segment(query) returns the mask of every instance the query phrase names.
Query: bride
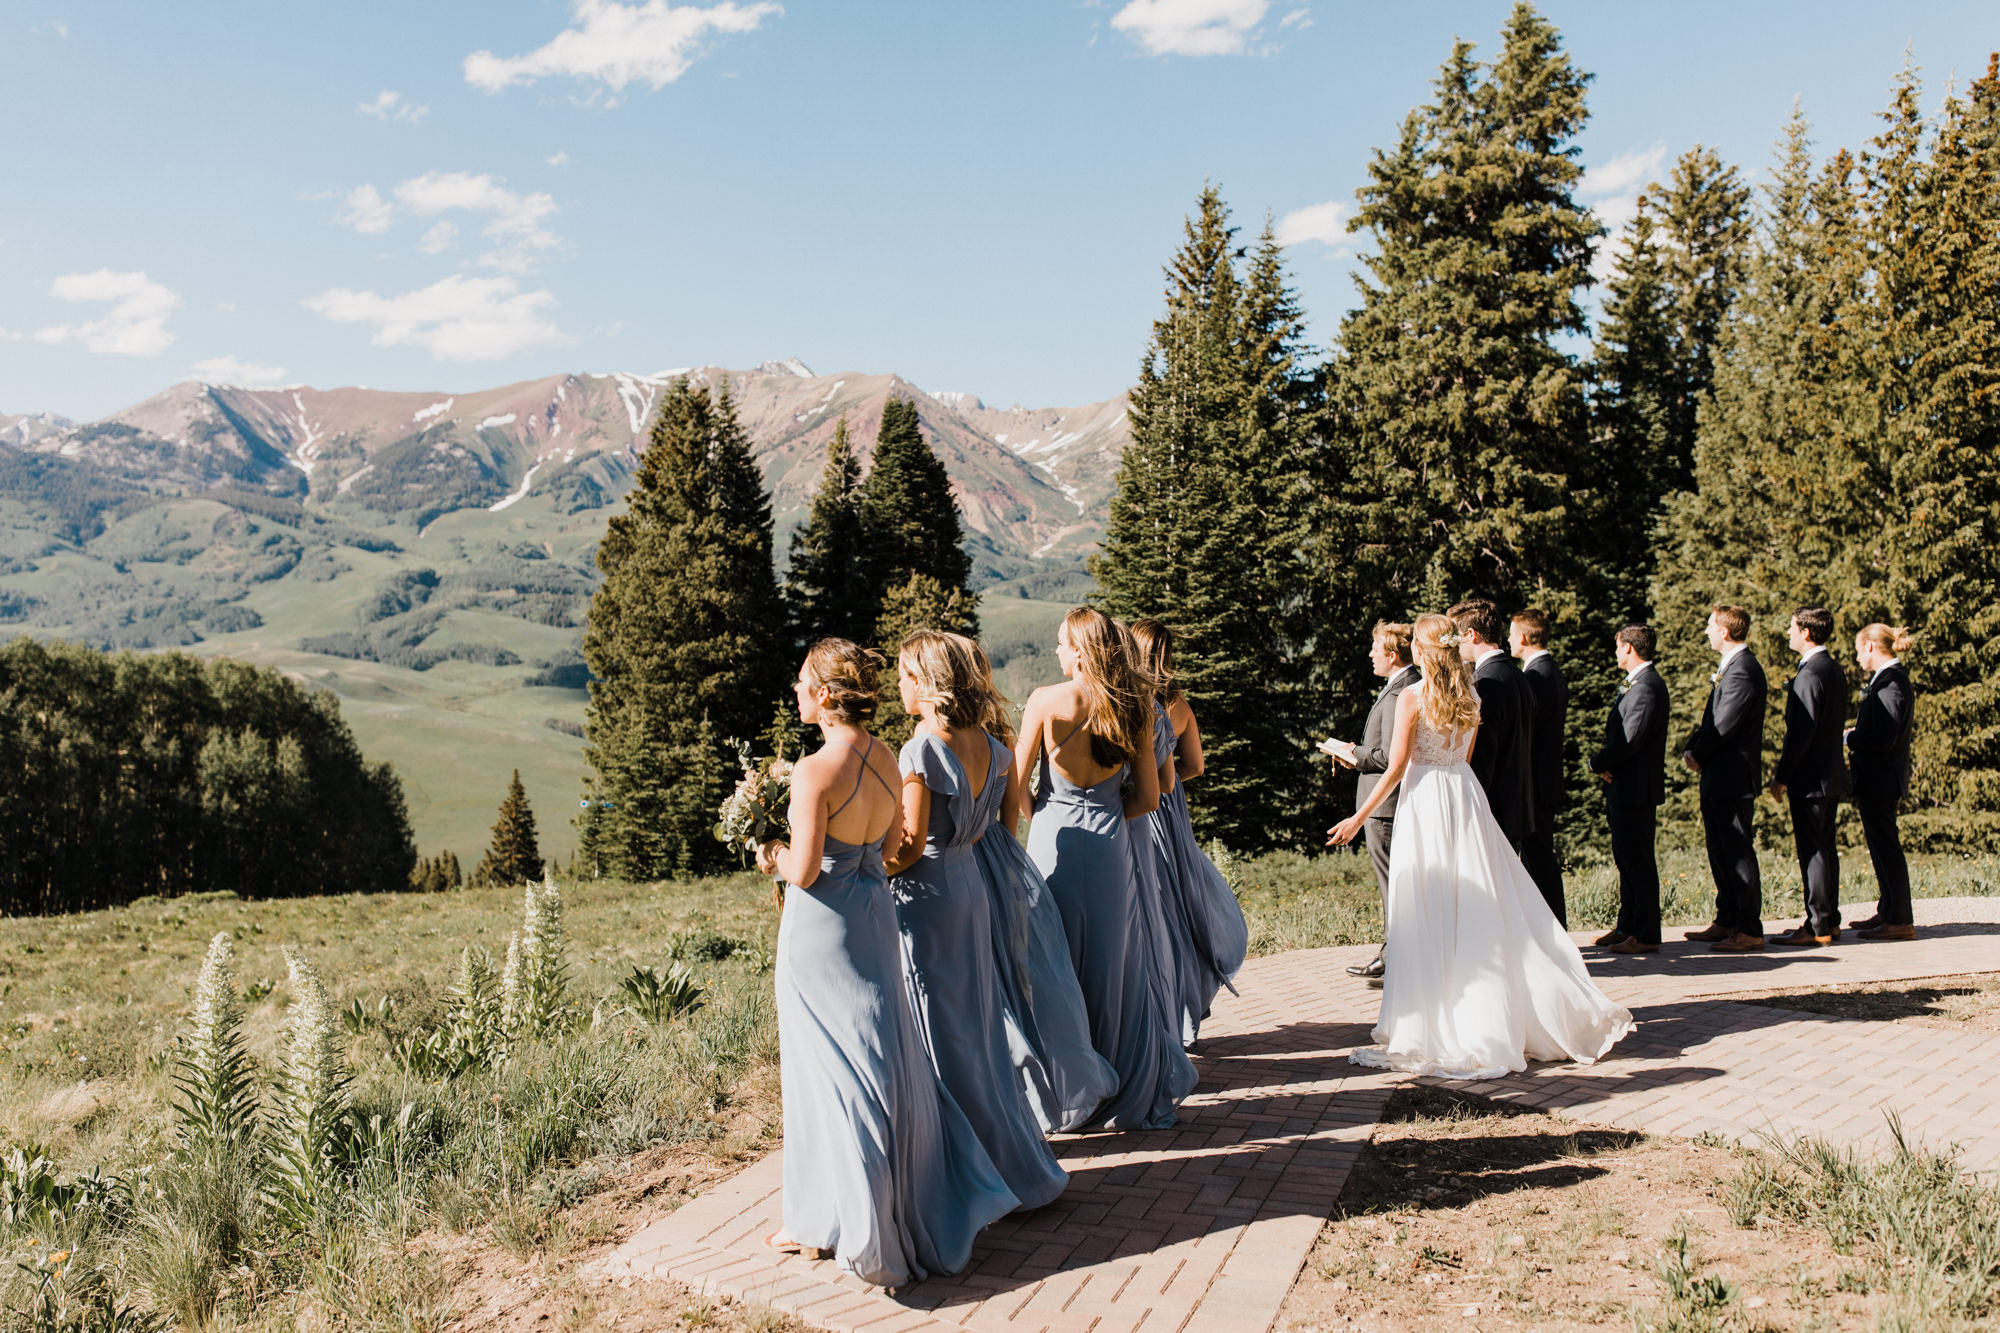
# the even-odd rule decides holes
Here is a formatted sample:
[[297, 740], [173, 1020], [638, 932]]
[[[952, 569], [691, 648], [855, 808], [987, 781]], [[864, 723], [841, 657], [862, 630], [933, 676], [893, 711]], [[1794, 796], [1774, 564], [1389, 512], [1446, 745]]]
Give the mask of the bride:
[[1451, 619], [1427, 613], [1414, 622], [1413, 648], [1423, 681], [1399, 697], [1387, 771], [1361, 808], [1331, 831], [1332, 844], [1351, 843], [1377, 806], [1401, 784], [1390, 860], [1382, 1001], [1373, 1047], [1351, 1051], [1352, 1063], [1444, 1078], [1487, 1079], [1524, 1070], [1528, 1059], [1594, 1062], [1633, 1028], [1632, 1017], [1593, 986], [1576, 945], [1559, 925], [1491, 814], [1485, 795], [1468, 764], [1479, 721], [1479, 701]]

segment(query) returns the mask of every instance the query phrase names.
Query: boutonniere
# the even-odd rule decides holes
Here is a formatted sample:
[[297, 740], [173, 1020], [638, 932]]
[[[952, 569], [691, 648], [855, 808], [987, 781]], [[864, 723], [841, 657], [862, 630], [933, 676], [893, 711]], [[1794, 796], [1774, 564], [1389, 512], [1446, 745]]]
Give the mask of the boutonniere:
[[1712, 671], [1709, 677], [1711, 684], [1718, 683], [1721, 673], [1721, 669], [1717, 668], [1716, 670]]
[[1633, 683], [1629, 678], [1619, 685], [1617, 692], [1618, 697], [1623, 698], [1632, 688]]

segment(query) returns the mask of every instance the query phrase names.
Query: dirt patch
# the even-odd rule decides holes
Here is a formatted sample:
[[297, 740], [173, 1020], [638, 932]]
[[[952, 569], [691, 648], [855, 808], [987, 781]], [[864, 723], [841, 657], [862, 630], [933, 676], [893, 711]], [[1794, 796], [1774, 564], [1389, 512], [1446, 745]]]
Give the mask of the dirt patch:
[[[1717, 1143], [1669, 1139], [1577, 1123], [1440, 1088], [1409, 1085], [1392, 1094], [1370, 1146], [1356, 1167], [1279, 1315], [1280, 1330], [1430, 1330], [1445, 1322], [1455, 1328], [1729, 1328], [1742, 1330], [1873, 1327], [1871, 1300], [1842, 1291], [1842, 1275], [1851, 1265], [1818, 1235], [1763, 1219], [1751, 1229], [1734, 1226], [1723, 1205], [1720, 1184], [1742, 1169], [1740, 1151]], [[1691, 1305], [1706, 1305], [1707, 1322]]]
[[1906, 1023], [1952, 1031], [2000, 1032], [2000, 974], [1978, 974], [1925, 979], [1917, 982], [1869, 983], [1804, 990], [1777, 991], [1728, 997], [1733, 1001], [1844, 1018]]
[[772, 1067], [736, 1091], [743, 1103], [720, 1140], [709, 1144], [664, 1146], [630, 1158], [585, 1199], [552, 1213], [502, 1210], [487, 1224], [465, 1234], [428, 1232], [412, 1245], [430, 1250], [448, 1275], [456, 1333], [520, 1333], [524, 1330], [715, 1330], [719, 1333], [776, 1333], [803, 1327], [781, 1312], [699, 1294], [674, 1282], [586, 1280], [580, 1271], [656, 1219], [671, 1212], [780, 1146], [776, 1069]]

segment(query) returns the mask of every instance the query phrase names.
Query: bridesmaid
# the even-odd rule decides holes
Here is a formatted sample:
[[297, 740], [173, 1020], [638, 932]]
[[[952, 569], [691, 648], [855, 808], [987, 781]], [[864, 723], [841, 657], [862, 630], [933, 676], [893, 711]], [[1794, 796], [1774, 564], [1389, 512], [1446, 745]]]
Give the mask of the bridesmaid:
[[1231, 985], [1244, 963], [1248, 940], [1247, 924], [1233, 891], [1195, 839], [1184, 780], [1200, 776], [1204, 769], [1199, 728], [1188, 701], [1174, 681], [1172, 630], [1161, 620], [1145, 618], [1131, 625], [1143, 664], [1157, 685], [1157, 724], [1165, 734], [1172, 765], [1162, 769], [1160, 810], [1139, 820], [1134, 834], [1152, 849], [1162, 889], [1163, 911], [1172, 946], [1182, 1039], [1191, 1046], [1218, 990]]
[[[1015, 758], [1017, 804], [1032, 772], [1040, 777], [1027, 850], [1048, 881], [1063, 918], [1073, 963], [1085, 997], [1094, 1045], [1119, 1074], [1119, 1088], [1092, 1116], [1089, 1125], [1109, 1129], [1163, 1128], [1175, 1124], [1175, 1107], [1193, 1089], [1198, 1077], [1176, 1038], [1157, 964], [1154, 936], [1125, 821], [1158, 808], [1160, 782], [1153, 762], [1152, 683], [1139, 672], [1116, 623], [1094, 608], [1080, 607], [1068, 613], [1057, 635], [1057, 658], [1069, 682], [1036, 690], [1028, 699]], [[1134, 785], [1129, 795], [1120, 792], [1128, 772]]]
[[976, 1232], [1017, 1205], [961, 1110], [940, 1085], [925, 1056], [903, 980], [894, 907], [888, 894], [883, 856], [899, 852], [902, 838], [892, 755], [864, 729], [877, 707], [874, 657], [847, 640], [825, 639], [810, 650], [794, 686], [801, 720], [820, 727], [825, 744], [794, 768], [790, 816], [792, 843], [770, 842], [759, 849], [758, 867], [788, 881], [778, 940], [775, 984], [779, 1017], [784, 1130], [783, 1228], [766, 1242], [781, 1250], [833, 1257], [857, 1278], [893, 1290], [937, 1272], [955, 1272], [966, 1264]]
[[[1078, 1129], [1118, 1087], [1117, 1072], [1092, 1046], [1088, 1015], [1071, 958], [1061, 912], [1043, 877], [1016, 837], [1013, 822], [980, 836], [972, 848], [989, 896], [997, 976], [1003, 1000], [1002, 1017], [1015, 1070], [1044, 1134]], [[1002, 811], [1016, 811], [1020, 803], [1010, 756], [1017, 737], [1007, 700], [994, 683], [991, 661], [975, 641], [952, 634], [970, 656], [977, 675], [984, 729], [1009, 749], [1008, 788]]]
[[985, 712], [977, 670], [965, 639], [926, 629], [907, 636], [898, 653], [898, 682], [904, 709], [922, 720], [900, 755], [903, 846], [887, 863], [902, 941], [904, 967], [915, 1014], [938, 1078], [964, 1113], [1006, 1184], [1024, 1209], [1038, 1208], [1059, 1196], [1068, 1182], [1034, 1117], [1010, 1056], [995, 965], [989, 895], [972, 849], [975, 842], [996, 829], [996, 819], [1011, 780], [1011, 751], [982, 727]]

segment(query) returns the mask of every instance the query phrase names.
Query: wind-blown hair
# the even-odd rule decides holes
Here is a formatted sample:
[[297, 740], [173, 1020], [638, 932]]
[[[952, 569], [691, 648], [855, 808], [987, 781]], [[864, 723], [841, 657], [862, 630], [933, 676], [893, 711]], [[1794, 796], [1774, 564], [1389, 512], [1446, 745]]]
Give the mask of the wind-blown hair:
[[1175, 681], [1174, 665], [1174, 636], [1170, 627], [1160, 619], [1148, 617], [1133, 621], [1129, 629], [1141, 655], [1141, 664], [1152, 677], [1161, 703], [1171, 706], [1182, 699], [1183, 693]]
[[1093, 758], [1102, 768], [1151, 760], [1155, 685], [1139, 663], [1137, 648], [1128, 630], [1094, 607], [1076, 607], [1062, 621], [1062, 630], [1076, 656], [1075, 679], [1082, 688], [1085, 701], [1085, 726], [1090, 735]]
[[1421, 705], [1424, 719], [1434, 730], [1447, 735], [1479, 726], [1480, 706], [1470, 667], [1461, 657], [1457, 642], [1458, 627], [1452, 617], [1426, 612], [1415, 619], [1412, 640], [1415, 661], [1424, 677]]
[[898, 656], [898, 668], [915, 678], [917, 703], [932, 705], [943, 720], [955, 730], [980, 726], [985, 719], [984, 692], [972, 654], [970, 641], [961, 636], [932, 629], [918, 629], [903, 639]]
[[877, 706], [879, 653], [872, 649], [865, 649], [846, 639], [824, 638], [814, 644], [805, 658], [803, 673], [813, 686], [827, 688], [830, 696], [821, 711], [841, 723], [863, 726], [874, 718]]
[[961, 643], [971, 659], [973, 670], [979, 687], [983, 728], [1012, 749], [1016, 736], [1011, 703], [996, 684], [990, 659], [977, 641], [965, 636], [953, 634], [946, 636]]

